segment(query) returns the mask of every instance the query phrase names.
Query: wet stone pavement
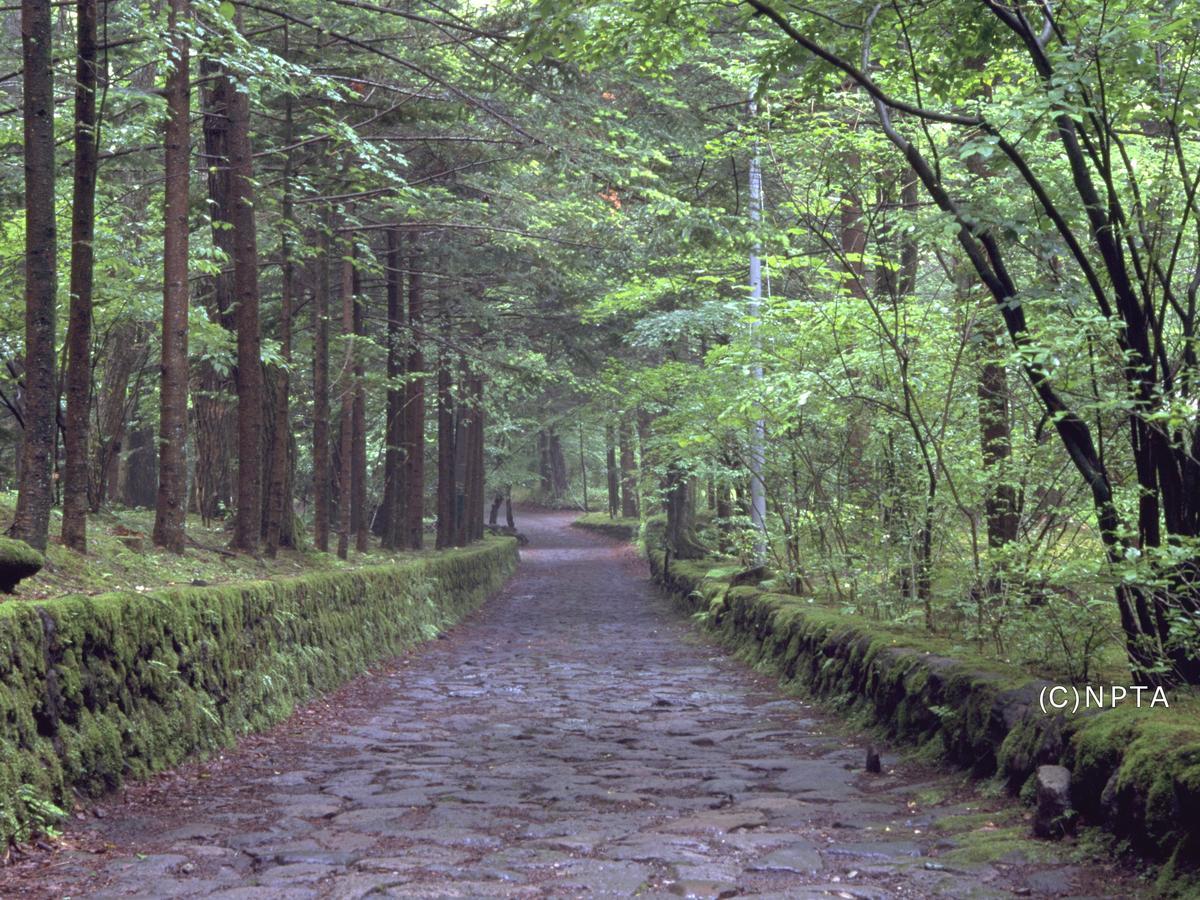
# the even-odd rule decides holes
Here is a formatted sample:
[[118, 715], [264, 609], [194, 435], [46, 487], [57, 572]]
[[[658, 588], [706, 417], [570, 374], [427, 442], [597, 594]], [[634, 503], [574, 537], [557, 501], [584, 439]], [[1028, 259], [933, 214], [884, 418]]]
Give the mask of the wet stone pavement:
[[884, 775], [863, 773], [864, 749], [819, 710], [783, 694], [773, 682], [729, 658], [659, 597], [629, 549], [569, 527], [569, 514], [528, 514], [520, 524], [532, 539], [517, 575], [504, 591], [448, 634], [341, 691], [309, 717], [302, 715], [218, 759], [112, 798], [68, 832], [65, 850], [25, 882], [22, 895], [110, 897], [551, 897], [574, 896], [864, 898], [1059, 896], [1131, 896], [1131, 883], [1105, 867], [1068, 858], [1072, 848], [1027, 841], [1023, 809], [973, 793], [960, 777], [884, 755]]

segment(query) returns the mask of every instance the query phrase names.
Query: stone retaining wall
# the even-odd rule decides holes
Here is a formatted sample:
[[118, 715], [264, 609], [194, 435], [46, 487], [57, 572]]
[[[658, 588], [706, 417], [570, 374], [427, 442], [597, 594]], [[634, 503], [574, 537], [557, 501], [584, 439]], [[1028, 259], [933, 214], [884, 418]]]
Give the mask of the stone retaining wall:
[[1195, 871], [1200, 860], [1200, 698], [1185, 689], [1169, 694], [1170, 709], [1126, 706], [1087, 715], [1045, 715], [1038, 698], [1046, 683], [992, 661], [959, 659], [912, 645], [913, 639], [861, 618], [838, 614], [796, 596], [770, 593], [751, 587], [732, 587], [727, 560], [670, 560], [665, 571], [661, 523], [649, 522], [643, 543], [655, 579], [689, 612], [747, 660], [848, 711], [864, 714], [895, 740], [923, 746], [980, 777], [998, 776], [1011, 791], [1029, 799], [1038, 765], [1062, 764], [1071, 770], [1071, 799], [1083, 823], [1100, 825], [1126, 841], [1139, 853], [1168, 862], [1162, 876], [1168, 880], [1181, 870]]
[[516, 542], [510, 538], [491, 538], [479, 545], [362, 569], [308, 574], [289, 579], [85, 597], [66, 597], [39, 603], [12, 601], [0, 605], [0, 839], [22, 838], [53, 815], [52, 804], [69, 809], [73, 791], [92, 796], [116, 788], [126, 777], [138, 777], [174, 765], [191, 753], [211, 751], [231, 743], [240, 734], [262, 729], [288, 716], [297, 704], [340, 685], [372, 664], [433, 636], [477, 606], [514, 571], [517, 561]]

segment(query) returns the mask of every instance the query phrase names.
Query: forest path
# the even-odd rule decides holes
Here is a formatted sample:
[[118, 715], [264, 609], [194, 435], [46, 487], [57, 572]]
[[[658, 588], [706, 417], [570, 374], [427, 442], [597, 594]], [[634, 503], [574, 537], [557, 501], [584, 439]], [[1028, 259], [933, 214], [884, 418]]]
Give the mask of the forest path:
[[883, 776], [862, 773], [863, 752], [825, 714], [781, 693], [775, 684], [727, 656], [669, 608], [630, 549], [569, 527], [570, 514], [526, 514], [519, 524], [531, 538], [518, 573], [502, 592], [444, 637], [361, 679], [263, 736], [252, 737], [219, 759], [165, 775], [109, 801], [66, 835], [76, 850], [58, 853], [24, 884], [24, 896], [175, 897], [421, 897], [664, 896], [887, 897], [1129, 896], [1123, 881], [1102, 869], [1063, 862], [1060, 847], [1026, 841], [1022, 812], [1003, 801], [979, 799], [960, 778], [886, 756]]

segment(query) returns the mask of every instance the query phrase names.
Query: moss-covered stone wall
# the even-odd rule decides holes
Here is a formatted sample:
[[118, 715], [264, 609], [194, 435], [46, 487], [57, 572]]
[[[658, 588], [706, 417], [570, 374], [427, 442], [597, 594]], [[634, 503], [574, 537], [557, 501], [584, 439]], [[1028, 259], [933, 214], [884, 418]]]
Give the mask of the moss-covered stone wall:
[[571, 523], [575, 527], [598, 533], [616, 540], [628, 542], [635, 542], [638, 536], [640, 524], [638, 519], [630, 518], [610, 518], [607, 513], [600, 512], [582, 515]]
[[913, 644], [912, 639], [865, 620], [821, 608], [797, 596], [768, 593], [751, 587], [731, 587], [728, 565], [721, 569], [718, 560], [670, 561], [665, 571], [660, 525], [652, 520], [645, 529], [644, 548], [654, 575], [684, 607], [747, 660], [847, 710], [864, 714], [896, 740], [923, 746], [981, 776], [998, 776], [1012, 792], [1023, 792], [1040, 764], [1062, 764], [1072, 770], [1071, 797], [1084, 822], [1103, 826], [1143, 854], [1170, 862], [1163, 877], [1200, 865], [1200, 698], [1185, 689], [1169, 694], [1170, 709], [1126, 706], [1075, 716], [1043, 714], [1038, 700], [1045, 683], [996, 662], [953, 658]]
[[23, 837], [30, 823], [38, 823], [40, 800], [67, 807], [72, 789], [92, 796], [180, 761], [187, 755], [226, 746], [241, 734], [266, 727], [286, 717], [298, 703], [340, 685], [372, 663], [429, 638], [476, 607], [513, 572], [518, 558], [514, 539], [492, 537], [480, 545], [380, 566], [241, 584], [57, 599], [41, 603], [10, 602], [0, 605], [0, 838]]

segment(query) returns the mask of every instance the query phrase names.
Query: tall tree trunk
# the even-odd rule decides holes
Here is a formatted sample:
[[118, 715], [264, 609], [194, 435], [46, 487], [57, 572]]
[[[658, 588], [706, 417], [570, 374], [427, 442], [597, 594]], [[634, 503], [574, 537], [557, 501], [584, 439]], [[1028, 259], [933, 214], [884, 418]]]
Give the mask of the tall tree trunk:
[[[253, 182], [253, 160], [250, 136], [250, 112], [248, 95], [227, 82], [229, 121], [229, 152], [231, 183], [231, 208], [234, 238], [234, 291], [236, 304], [238, 424], [238, 484], [234, 547], [251, 554], [258, 550], [262, 518], [262, 473], [261, 436], [263, 428], [263, 378], [260, 347], [258, 261]], [[228, 73], [220, 76], [228, 82]]]
[[70, 308], [67, 341], [65, 456], [63, 491], [62, 537], [64, 544], [82, 553], [87, 551], [86, 533], [88, 502], [88, 453], [92, 372], [90, 359], [94, 272], [95, 193], [96, 188], [98, 120], [97, 111], [97, 0], [76, 0], [77, 44], [74, 152], [74, 181], [71, 260]]
[[409, 281], [408, 292], [408, 314], [410, 349], [406, 365], [408, 377], [405, 383], [404, 398], [404, 432], [405, 448], [403, 482], [407, 497], [405, 505], [406, 519], [403, 535], [403, 543], [408, 549], [419, 550], [423, 547], [424, 486], [425, 478], [425, 386], [423, 346], [423, 289], [420, 268], [422, 259], [418, 246], [413, 245], [408, 258]]
[[[203, 129], [212, 241], [213, 247], [221, 253], [223, 269], [209, 278], [206, 305], [209, 317], [231, 333], [236, 330], [233, 262], [235, 254], [233, 223], [232, 177], [229, 156], [229, 80], [221, 76], [220, 64], [207, 58], [201, 61], [200, 76], [207, 88], [201, 94], [203, 109]], [[195, 508], [206, 524], [232, 507], [234, 499], [233, 470], [236, 453], [236, 411], [234, 378], [206, 361], [200, 361], [197, 381], [193, 391], [194, 430], [196, 457], [194, 486]]]
[[180, 554], [184, 551], [187, 498], [186, 440], [187, 434], [189, 280], [188, 276], [189, 228], [188, 216], [190, 145], [189, 41], [184, 23], [189, 13], [189, 0], [171, 0], [169, 16], [174, 62], [167, 79], [168, 115], [165, 144], [164, 274], [159, 439], [159, 478], [153, 539], [155, 544]]
[[569, 490], [569, 482], [565, 460], [562, 448], [561, 439], [555, 430], [551, 428], [549, 436], [549, 453], [554, 499], [561, 502]]
[[326, 228], [320, 228], [319, 243], [315, 267], [312, 314], [313, 336], [313, 436], [312, 455], [313, 459], [314, 529], [314, 542], [318, 550], [326, 553], [329, 548], [329, 530], [331, 517], [330, 486], [330, 437], [329, 430], [330, 410], [329, 387], [329, 282], [330, 238]]
[[539, 484], [539, 494], [542, 499], [551, 498], [553, 491], [553, 481], [549, 435], [546, 430], [539, 430], [536, 437], [537, 446]]
[[[648, 483], [647, 478], [649, 466], [649, 450], [653, 424], [653, 415], [645, 409], [638, 407], [636, 414], [636, 430], [638, 446], [638, 452], [635, 485], [635, 492], [643, 485]], [[635, 493], [637, 510], [644, 515], [648, 515], [651, 508], [648, 499]]]
[[444, 549], [454, 545], [456, 530], [455, 512], [456, 498], [455, 471], [455, 422], [450, 363], [443, 352], [438, 368], [437, 389], [438, 450], [437, 517], [436, 549]]
[[464, 379], [466, 402], [464, 408], [466, 419], [464, 456], [465, 460], [465, 470], [463, 490], [464, 504], [459, 529], [463, 544], [482, 538], [483, 532], [484, 486], [484, 431], [483, 380], [477, 373], [469, 372]]
[[672, 463], [668, 468], [664, 486], [667, 511], [667, 529], [666, 534], [667, 548], [673, 557], [679, 559], [693, 559], [703, 557], [707, 551], [698, 541], [695, 534], [695, 512], [692, 480], [678, 464]]
[[582, 488], [582, 492], [583, 508], [585, 513], [590, 512], [588, 490], [586, 460], [584, 442], [584, 435], [582, 421], [578, 424], [580, 471], [580, 480]]
[[607, 423], [605, 427], [606, 447], [606, 476], [608, 507], [610, 518], [616, 518], [620, 510], [620, 473], [617, 465], [615, 429], [611, 423]]
[[99, 511], [116, 489], [116, 476], [126, 428], [138, 391], [129, 392], [129, 382], [135, 370], [140, 372], [144, 366], [147, 348], [139, 326], [130, 320], [122, 320], [114, 326], [104, 342], [100, 357], [104, 360], [96, 409], [96, 439], [89, 483], [89, 510], [94, 513]]
[[401, 230], [394, 228], [387, 231], [388, 245], [386, 259], [387, 313], [387, 356], [386, 369], [388, 380], [386, 422], [386, 443], [384, 465], [384, 495], [380, 517], [383, 548], [391, 550], [401, 549], [403, 543], [402, 536], [407, 519], [405, 507], [406, 494], [402, 471], [405, 433], [404, 387], [400, 384], [404, 373], [404, 359], [401, 349], [401, 330], [404, 323], [404, 311], [402, 295], [403, 283], [401, 268]]
[[367, 478], [365, 373], [362, 356], [359, 345], [364, 334], [365, 301], [361, 286], [360, 275], [356, 267], [353, 281], [354, 293], [353, 318], [355, 350], [353, 356], [353, 383], [354, 387], [352, 421], [351, 515], [356, 551], [362, 553], [369, 549], [369, 524], [367, 520]]
[[618, 435], [620, 459], [621, 493], [621, 516], [627, 518], [637, 518], [639, 513], [637, 471], [632, 433], [628, 421], [623, 417], [618, 426]]
[[[282, 262], [279, 334], [283, 364], [275, 371], [274, 420], [271, 450], [271, 477], [267, 506], [267, 522], [265, 532], [266, 554], [274, 558], [281, 544], [292, 543], [291, 525], [284, 520], [292, 518], [292, 497], [294, 480], [291, 473], [290, 366], [292, 358], [292, 324], [295, 290], [295, 262], [293, 258], [293, 233], [295, 225], [292, 191], [293, 165], [293, 98], [290, 93], [285, 97], [284, 126], [284, 140], [285, 146], [282, 196], [280, 253]], [[288, 32], [285, 24], [284, 39], [284, 55], [288, 54]]]
[[156, 429], [139, 421], [132, 429], [129, 438], [129, 448], [123, 459], [122, 498], [124, 505], [131, 508], [154, 508], [157, 496], [158, 468], [156, 449], [157, 437]]
[[988, 494], [985, 502], [986, 510], [988, 547], [998, 549], [1017, 539], [1019, 520], [1019, 500], [1017, 488], [1011, 482], [1008, 467], [1012, 452], [1008, 378], [1005, 364], [995, 356], [1000, 350], [1000, 336], [993, 317], [987, 316], [979, 324], [979, 335], [984, 349], [978, 384], [979, 418], [983, 464], [988, 483]]
[[348, 249], [341, 268], [341, 332], [343, 339], [344, 355], [339, 366], [338, 391], [340, 398], [340, 425], [338, 459], [338, 524], [336, 529], [338, 537], [338, 556], [345, 560], [348, 555], [351, 532], [354, 525], [352, 513], [354, 440], [354, 326], [355, 320], [354, 265], [350, 255], [353, 251]]
[[474, 463], [475, 481], [472, 493], [473, 500], [471, 520], [473, 527], [472, 539], [481, 540], [484, 535], [483, 521], [486, 490], [486, 411], [484, 403], [484, 394], [485, 382], [482, 375], [477, 374], [473, 388], [476, 410], [474, 453]]
[[454, 546], [465, 546], [468, 540], [465, 510], [466, 504], [466, 494], [469, 475], [467, 462], [469, 451], [469, 425], [470, 411], [468, 406], [467, 387], [468, 374], [464, 363], [460, 371], [459, 385], [460, 397], [454, 408], [454, 516], [454, 531], [453, 542]]
[[16, 511], [10, 534], [43, 551], [47, 545], [50, 511], [53, 498], [52, 472], [56, 430], [55, 344], [56, 340], [56, 227], [54, 203], [55, 161], [51, 7], [50, 0], [23, 0], [21, 7], [23, 57], [25, 200], [25, 363], [24, 430]]

